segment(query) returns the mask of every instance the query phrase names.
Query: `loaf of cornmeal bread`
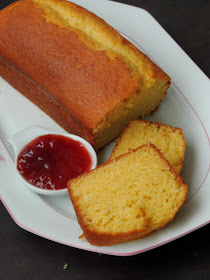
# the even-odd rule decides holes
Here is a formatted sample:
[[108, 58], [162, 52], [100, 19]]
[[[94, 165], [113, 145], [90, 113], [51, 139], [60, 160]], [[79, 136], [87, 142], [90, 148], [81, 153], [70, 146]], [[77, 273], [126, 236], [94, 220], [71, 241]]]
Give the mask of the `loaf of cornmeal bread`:
[[142, 146], [118, 157], [98, 167], [94, 170], [88, 173], [84, 173], [77, 178], [69, 181], [68, 186], [69, 193], [80, 225], [83, 231], [84, 236], [91, 244], [99, 246], [104, 246], [136, 239], [143, 237], [162, 227], [172, 220], [177, 212], [184, 202], [187, 194], [187, 186], [184, 181], [174, 170], [168, 162], [154, 145], [142, 145]]
[[184, 135], [181, 129], [176, 127], [154, 122], [150, 122], [143, 120], [135, 120], [130, 122], [120, 136], [118, 141], [117, 141], [110, 157], [112, 159], [122, 154], [127, 152], [132, 149], [135, 149], [144, 144], [151, 143], [155, 145], [169, 162], [178, 174], [179, 174], [183, 166], [185, 151], [185, 140]]
[[89, 11], [71, 2], [60, 0], [20, 0], [0, 12], [0, 75], [26, 97], [39, 107], [65, 129], [70, 132], [79, 135], [87, 140], [98, 150], [119, 135], [129, 120], [148, 115], [157, 108], [164, 96], [170, 84], [170, 78], [145, 55], [141, 52], [104, 21]]

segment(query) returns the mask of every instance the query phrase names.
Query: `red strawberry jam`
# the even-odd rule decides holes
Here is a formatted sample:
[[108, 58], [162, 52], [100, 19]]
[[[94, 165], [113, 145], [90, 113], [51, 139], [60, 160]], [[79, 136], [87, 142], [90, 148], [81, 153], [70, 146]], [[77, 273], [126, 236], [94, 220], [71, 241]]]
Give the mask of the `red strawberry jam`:
[[43, 189], [56, 190], [67, 188], [67, 182], [71, 179], [76, 177], [82, 173], [90, 170], [92, 165], [92, 160], [90, 155], [84, 145], [80, 142], [64, 136], [48, 134], [48, 135], [40, 136], [28, 144], [19, 155], [17, 161], [17, 168], [21, 175], [29, 182], [35, 186]]

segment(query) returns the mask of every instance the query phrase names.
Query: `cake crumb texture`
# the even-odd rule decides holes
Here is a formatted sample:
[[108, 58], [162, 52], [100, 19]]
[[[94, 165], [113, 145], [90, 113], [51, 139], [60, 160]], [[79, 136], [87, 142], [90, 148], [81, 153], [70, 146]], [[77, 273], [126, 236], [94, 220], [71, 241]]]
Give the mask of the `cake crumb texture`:
[[144, 144], [151, 143], [155, 145], [169, 162], [174, 169], [175, 169], [177, 173], [180, 173], [184, 163], [185, 147], [186, 146], [185, 141], [184, 135], [181, 129], [176, 127], [154, 122], [150, 122], [143, 120], [134, 120], [129, 123], [123, 132], [120, 136], [119, 140], [117, 141], [110, 157], [112, 159], [122, 154], [127, 152], [131, 149], [135, 149]]
[[183, 203], [187, 194], [187, 187], [184, 181], [174, 170], [155, 146], [151, 144], [142, 146], [118, 157], [98, 167], [94, 170], [88, 173], [83, 174], [77, 178], [69, 181], [68, 186], [69, 193], [80, 225], [83, 231], [85, 238], [93, 245], [103, 246], [137, 239], [147, 235], [153, 231], [162, 227], [172, 219]]

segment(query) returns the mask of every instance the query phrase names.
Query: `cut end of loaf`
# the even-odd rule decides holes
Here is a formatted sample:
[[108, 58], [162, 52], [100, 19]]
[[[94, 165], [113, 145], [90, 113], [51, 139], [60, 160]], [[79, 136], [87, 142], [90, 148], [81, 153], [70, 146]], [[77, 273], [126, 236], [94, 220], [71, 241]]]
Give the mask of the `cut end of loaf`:
[[136, 119], [151, 115], [152, 112], [156, 110], [164, 97], [170, 84], [168, 80], [155, 83], [156, 84], [150, 88], [146, 87], [144, 88], [139, 88], [136, 93], [133, 94], [128, 98], [121, 103], [105, 117], [93, 131], [94, 138], [96, 139], [96, 143], [94, 145], [97, 151], [98, 150], [103, 147], [108, 143], [117, 138], [129, 122]]

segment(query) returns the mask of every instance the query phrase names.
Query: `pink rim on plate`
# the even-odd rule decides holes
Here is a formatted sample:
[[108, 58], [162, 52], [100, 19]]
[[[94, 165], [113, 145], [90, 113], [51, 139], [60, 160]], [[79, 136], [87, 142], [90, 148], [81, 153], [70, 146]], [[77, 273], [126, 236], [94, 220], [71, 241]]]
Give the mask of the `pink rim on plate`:
[[[34, 230], [24, 225], [17, 220], [9, 208], [4, 200], [0, 194], [0, 198], [2, 202], [16, 224], [27, 231], [40, 236], [49, 240], [50, 240], [69, 246], [85, 250], [101, 253], [110, 255], [123, 256], [135, 255], [149, 250], [153, 249], [177, 239], [190, 233], [210, 223], [210, 220], [195, 227], [181, 234], [169, 239], [165, 240], [164, 241], [140, 250], [134, 251], [135, 252], [123, 253], [106, 251], [99, 249], [93, 249], [80, 246], [76, 246], [72, 243], [64, 242], [61, 240], [50, 237]], [[206, 129], [198, 114], [190, 103], [178, 87], [172, 82], [173, 85], [179, 93], [184, 99], [190, 107], [198, 119], [201, 124], [202, 127], [208, 140], [209, 147], [210, 149], [210, 139]], [[185, 203], [186, 203], [196, 195], [203, 185], [207, 178], [209, 174], [210, 168], [210, 159], [209, 162], [208, 169], [201, 183], [198, 187], [196, 191], [187, 199]], [[138, 44], [132, 39], [120, 32], [123, 36], [128, 38], [131, 41], [149, 57], [157, 64], [153, 58]], [[55, 208], [53, 207], [44, 200], [39, 196], [48, 206], [61, 215], [76, 222], [78, 221], [62, 213]], [[5, 148], [9, 154], [13, 161], [14, 161], [4, 142], [2, 138], [0, 137], [1, 140]], [[0, 154], [0, 161], [4, 161], [4, 159]]]

